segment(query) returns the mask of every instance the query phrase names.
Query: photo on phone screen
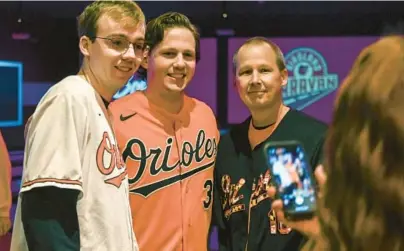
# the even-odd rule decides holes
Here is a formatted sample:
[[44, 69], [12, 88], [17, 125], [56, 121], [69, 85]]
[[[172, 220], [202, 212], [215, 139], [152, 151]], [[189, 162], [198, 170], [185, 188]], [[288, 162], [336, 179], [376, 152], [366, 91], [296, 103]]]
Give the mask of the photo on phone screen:
[[308, 163], [306, 154], [302, 146], [297, 143], [282, 143], [269, 145], [266, 149], [266, 153], [268, 161], [268, 166], [270, 167], [272, 175], [272, 180], [277, 186], [278, 194], [284, 205], [284, 211], [288, 216], [312, 215], [316, 208], [316, 198], [315, 185], [310, 164]]

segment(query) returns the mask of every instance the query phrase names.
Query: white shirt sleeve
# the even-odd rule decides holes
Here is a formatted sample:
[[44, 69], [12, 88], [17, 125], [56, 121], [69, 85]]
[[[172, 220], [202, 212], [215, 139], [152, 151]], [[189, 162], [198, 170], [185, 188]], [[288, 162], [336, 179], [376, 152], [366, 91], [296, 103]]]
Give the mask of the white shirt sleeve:
[[24, 163], [21, 192], [25, 192], [37, 187], [53, 186], [61, 188], [76, 189], [82, 192], [82, 164], [86, 142], [88, 138], [88, 121], [86, 99], [76, 91], [68, 91], [55, 88], [56, 90], [49, 91], [41, 101], [32, 117], [27, 134], [25, 150]]

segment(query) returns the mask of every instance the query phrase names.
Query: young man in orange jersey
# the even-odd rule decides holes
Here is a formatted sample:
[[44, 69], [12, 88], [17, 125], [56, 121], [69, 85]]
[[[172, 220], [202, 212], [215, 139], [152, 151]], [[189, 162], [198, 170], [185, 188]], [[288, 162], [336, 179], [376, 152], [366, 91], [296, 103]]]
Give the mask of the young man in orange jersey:
[[207, 250], [208, 235], [211, 218], [213, 171], [219, 135], [214, 114], [206, 104], [187, 95], [183, 92], [194, 76], [196, 64], [199, 58], [199, 34], [186, 16], [178, 13], [166, 13], [149, 22], [146, 28], [146, 37], [145, 42], [148, 48], [147, 87], [145, 91], [133, 93], [116, 101], [111, 104], [118, 143], [128, 170], [130, 189], [130, 199], [135, 231], [140, 250], [184, 250], [203, 251]]

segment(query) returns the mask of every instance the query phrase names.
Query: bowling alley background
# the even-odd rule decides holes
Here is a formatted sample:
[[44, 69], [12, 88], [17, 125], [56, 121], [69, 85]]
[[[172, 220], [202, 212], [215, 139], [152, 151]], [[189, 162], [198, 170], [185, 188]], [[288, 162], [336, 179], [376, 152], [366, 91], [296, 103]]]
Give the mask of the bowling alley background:
[[[155, 17], [167, 11], [177, 11], [185, 14], [199, 27], [201, 35], [201, 59], [197, 66], [195, 76], [187, 90], [188, 94], [207, 103], [214, 110], [223, 134], [233, 124], [241, 122], [250, 114], [238, 97], [234, 85], [232, 56], [238, 47], [247, 39], [253, 36], [267, 37], [279, 45], [284, 54], [289, 74], [289, 82], [283, 93], [286, 104], [295, 109], [301, 110], [327, 123], [330, 122], [335, 94], [341, 82], [347, 74], [354, 60], [362, 49], [384, 35], [404, 32], [404, 23], [401, 16], [404, 4], [400, 2], [282, 2], [263, 1], [231, 2], [216, 1], [212, 2], [168, 2], [144, 1], [139, 3], [148, 19]], [[13, 215], [19, 189], [24, 149], [24, 124], [46, 91], [54, 84], [66, 76], [72, 74], [76, 74], [79, 68], [79, 54], [76, 27], [76, 18], [89, 2], [30, 2], [0, 2], [0, 128], [9, 150], [13, 166], [12, 190], [13, 194]], [[116, 99], [147, 87], [144, 76], [134, 75], [127, 85], [115, 95]], [[216, 231], [213, 227], [210, 243], [210, 250], [218, 250]], [[0, 250], [8, 250], [9, 235], [0, 239]]]

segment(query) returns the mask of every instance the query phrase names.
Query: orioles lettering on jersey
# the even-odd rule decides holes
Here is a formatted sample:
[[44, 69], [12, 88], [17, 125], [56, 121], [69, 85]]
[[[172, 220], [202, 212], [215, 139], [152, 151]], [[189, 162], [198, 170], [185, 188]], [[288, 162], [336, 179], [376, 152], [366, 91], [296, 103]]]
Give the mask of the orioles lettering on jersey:
[[[269, 198], [267, 191], [270, 185], [271, 176], [269, 170], [267, 170], [264, 175], [262, 173], [257, 180], [257, 183], [253, 182], [252, 190], [253, 190], [252, 196], [250, 202], [250, 208], [257, 206], [261, 202]], [[288, 234], [291, 232], [291, 228], [287, 227], [286, 225], [279, 221], [277, 219], [275, 211], [271, 209], [268, 213], [269, 226], [269, 230], [271, 234]]]
[[[162, 172], [169, 172], [179, 167], [180, 166], [186, 169], [188, 167], [193, 163], [200, 163], [207, 158], [212, 160], [191, 170], [144, 186], [134, 188], [130, 190], [131, 193], [135, 193], [147, 197], [156, 191], [199, 173], [211, 167], [213, 167], [217, 150], [217, 143], [215, 138], [206, 138], [206, 134], [204, 130], [199, 130], [197, 136], [195, 145], [194, 145], [187, 141], [183, 142], [180, 153], [180, 157], [178, 161], [172, 164], [169, 163], [170, 157], [172, 153], [172, 146], [176, 143], [174, 137], [167, 137], [165, 149], [163, 151], [160, 147], [148, 148], [143, 141], [137, 138], [133, 138], [128, 141], [122, 155], [124, 163], [125, 163], [129, 157], [132, 160], [138, 162], [138, 170], [133, 176], [129, 177], [129, 184], [132, 185], [137, 183], [145, 173], [147, 164], [150, 162], [150, 166], [149, 171], [151, 176], [155, 176]], [[207, 182], [204, 187], [210, 194], [212, 190], [212, 182]], [[211, 198], [209, 196], [204, 203], [207, 208], [211, 202]], [[157, 163], [161, 163], [158, 167]]]
[[[103, 175], [108, 176], [112, 176], [105, 179], [104, 182], [112, 185], [118, 188], [121, 186], [122, 182], [125, 178], [127, 173], [125, 167], [125, 165], [116, 145], [112, 143], [109, 137], [107, 132], [103, 132], [103, 137], [97, 150], [96, 157], [96, 161], [98, 169]], [[116, 166], [118, 171], [114, 171]]]
[[267, 191], [270, 185], [269, 182], [271, 178], [271, 176], [269, 172], [269, 170], [267, 170], [264, 175], [262, 173], [260, 176], [257, 180], [257, 182], [253, 182], [251, 199], [250, 202], [250, 208], [252, 208], [258, 205], [259, 203], [268, 198], [268, 194]]
[[244, 196], [243, 194], [239, 194], [240, 189], [244, 186], [245, 182], [246, 181], [242, 178], [236, 183], [238, 184], [231, 184], [231, 179], [229, 175], [224, 175], [222, 178], [221, 183], [223, 194], [224, 194], [222, 203], [222, 207], [224, 211], [225, 219], [229, 219], [230, 215], [237, 212], [245, 210], [245, 204], [241, 203]]
[[275, 211], [271, 209], [268, 213], [268, 218], [269, 224], [270, 234], [278, 234], [276, 233], [283, 234], [288, 234], [290, 233], [292, 229], [288, 227], [284, 224], [281, 222], [277, 220], [277, 217]]

